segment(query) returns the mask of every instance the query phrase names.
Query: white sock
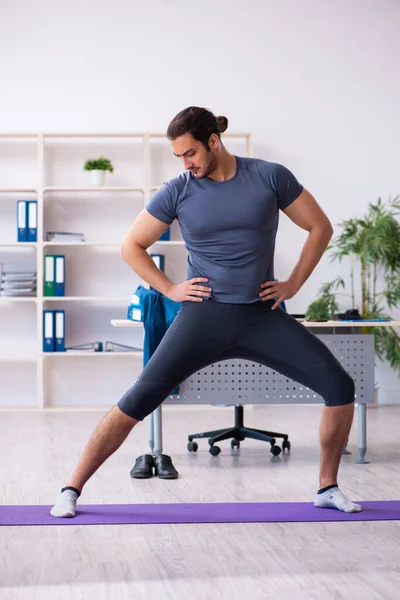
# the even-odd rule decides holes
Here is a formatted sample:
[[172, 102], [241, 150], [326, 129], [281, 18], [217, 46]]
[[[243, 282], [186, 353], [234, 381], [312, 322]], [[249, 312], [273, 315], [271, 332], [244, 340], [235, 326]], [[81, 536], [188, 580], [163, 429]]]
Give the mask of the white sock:
[[335, 508], [341, 511], [348, 513], [358, 512], [362, 511], [361, 505], [354, 503], [347, 499], [337, 486], [327, 490], [323, 493], [317, 494], [314, 504], [314, 506], [321, 508]]
[[51, 516], [59, 518], [70, 518], [75, 517], [76, 513], [76, 505], [78, 497], [78, 493], [70, 489], [65, 489], [61, 494], [55, 505], [53, 507], [50, 512]]

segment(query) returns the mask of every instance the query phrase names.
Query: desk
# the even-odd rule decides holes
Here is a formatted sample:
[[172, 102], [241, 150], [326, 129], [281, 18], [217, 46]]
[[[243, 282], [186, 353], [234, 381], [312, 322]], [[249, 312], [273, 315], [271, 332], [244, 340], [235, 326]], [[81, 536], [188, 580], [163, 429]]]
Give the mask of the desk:
[[[331, 321], [319, 322], [301, 321], [304, 326], [312, 329], [323, 328], [333, 330], [329, 336], [318, 335], [327, 343], [331, 343], [330, 337], [337, 344], [340, 352], [345, 349], [352, 361], [353, 375], [356, 369], [361, 367], [362, 380], [356, 382], [356, 403], [358, 410], [358, 444], [359, 458], [356, 462], [361, 464], [366, 463], [365, 457], [367, 446], [367, 428], [366, 405], [373, 403], [374, 393], [374, 339], [372, 335], [355, 335], [358, 329], [362, 327], [400, 327], [400, 321]], [[265, 394], [264, 383], [268, 389], [271, 377], [268, 368], [264, 368], [258, 373], [261, 393], [251, 392], [251, 402], [246, 402], [246, 398], [239, 394], [233, 403], [232, 399], [235, 395], [233, 389], [229, 390], [227, 396], [210, 401], [209, 391], [202, 396], [198, 393], [203, 382], [198, 379], [194, 381], [189, 378], [180, 387], [180, 394], [176, 396], [171, 396], [165, 401], [171, 404], [219, 404], [294, 403], [311, 403], [320, 402], [320, 397], [311, 392], [307, 393], [298, 383], [291, 387], [291, 393], [285, 395], [282, 391], [289, 380], [273, 372], [275, 378], [273, 390], [279, 390]], [[161, 406], [148, 417], [148, 436], [150, 448], [154, 454], [162, 453], [162, 413]], [[228, 366], [231, 370], [231, 383], [235, 384], [235, 376], [243, 376], [241, 371], [237, 372], [237, 368], [244, 369], [246, 361], [234, 360]], [[143, 323], [131, 321], [126, 319], [111, 320], [112, 325], [119, 327], [143, 327]], [[364, 357], [359, 366], [355, 356], [351, 356], [352, 351], [357, 353], [361, 347]], [[336, 329], [350, 328], [351, 333], [346, 335], [338, 335]], [[215, 390], [221, 397], [222, 388], [215, 385]], [[196, 393], [192, 392], [196, 384]], [[214, 372], [209, 373], [215, 378]], [[292, 395], [295, 390], [297, 395]]]

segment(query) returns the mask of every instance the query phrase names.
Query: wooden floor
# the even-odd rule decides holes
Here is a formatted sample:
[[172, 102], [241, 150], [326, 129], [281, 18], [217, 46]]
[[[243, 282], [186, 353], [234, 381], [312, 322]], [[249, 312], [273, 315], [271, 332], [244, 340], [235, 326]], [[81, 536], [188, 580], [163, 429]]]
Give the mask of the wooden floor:
[[[187, 525], [0, 527], [0, 598], [10, 600], [118, 600], [122, 599], [147, 600], [267, 600], [331, 600], [394, 600], [400, 597], [400, 522]], [[269, 452], [269, 445], [251, 440], [243, 442], [239, 452], [230, 450], [229, 441], [221, 444], [223, 451], [217, 458], [209, 454], [206, 441], [200, 441], [198, 453], [187, 453], [187, 433], [231, 425], [234, 408], [190, 408], [174, 407], [164, 409], [164, 451], [172, 456], [180, 475], [178, 481], [132, 480], [129, 475], [135, 457], [147, 451], [147, 426], [141, 423], [120, 450], [98, 471], [85, 488], [81, 503], [127, 503], [269, 501], [312, 501], [317, 487], [319, 406], [269, 406], [245, 409], [245, 422], [251, 426], [288, 432], [292, 443], [291, 455], [274, 458]], [[75, 464], [88, 437], [105, 411], [44, 412], [4, 412], [0, 413], [1, 478], [0, 504], [52, 504]], [[356, 424], [352, 431], [349, 447], [353, 454], [343, 458], [340, 480], [342, 488], [354, 500], [400, 500], [399, 460], [400, 456], [400, 406], [368, 409], [368, 465], [356, 465]]]

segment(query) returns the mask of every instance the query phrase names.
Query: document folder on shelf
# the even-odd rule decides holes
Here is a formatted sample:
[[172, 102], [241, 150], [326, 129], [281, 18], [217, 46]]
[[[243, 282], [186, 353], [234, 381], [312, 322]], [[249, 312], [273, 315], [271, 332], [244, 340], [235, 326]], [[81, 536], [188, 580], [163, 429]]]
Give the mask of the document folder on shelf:
[[44, 296], [55, 296], [55, 261], [53, 255], [45, 255], [44, 260]]
[[32, 242], [37, 242], [37, 201], [27, 201], [27, 214], [28, 218], [27, 229], [27, 241]]
[[53, 352], [55, 347], [54, 324], [54, 310], [43, 310], [43, 352]]
[[163, 254], [150, 254], [151, 257], [158, 268], [159, 269], [163, 272], [164, 272], [165, 259]]
[[54, 256], [55, 262], [55, 282], [54, 287], [56, 296], [65, 296], [65, 256], [61, 255]]
[[17, 242], [26, 242], [28, 238], [27, 221], [28, 221], [27, 206], [27, 201], [17, 201]]
[[54, 310], [55, 330], [55, 352], [65, 352], [65, 311], [63, 310]]
[[76, 345], [65, 348], [67, 352], [79, 353], [88, 352], [99, 352], [103, 351], [103, 343], [99, 341], [93, 341], [95, 342], [90, 342]]
[[169, 226], [159, 238], [159, 241], [170, 241], [170, 228]]
[[144, 349], [137, 347], [131, 346], [110, 341], [106, 341], [105, 344], [105, 351], [108, 352], [118, 352], [137, 351], [141, 351]]
[[134, 293], [131, 297], [131, 301], [128, 307], [127, 314], [127, 319], [134, 321], [141, 322], [143, 318], [143, 313], [142, 308], [140, 303], [140, 299], [138, 295]]

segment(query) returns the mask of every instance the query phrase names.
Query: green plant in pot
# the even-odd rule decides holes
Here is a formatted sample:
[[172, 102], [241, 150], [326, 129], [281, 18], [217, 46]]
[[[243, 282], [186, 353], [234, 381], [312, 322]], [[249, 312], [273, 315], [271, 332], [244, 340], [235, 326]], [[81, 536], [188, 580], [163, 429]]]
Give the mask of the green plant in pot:
[[333, 314], [334, 314], [340, 309], [334, 291], [340, 287], [345, 288], [345, 283], [343, 279], [338, 277], [334, 281], [323, 284], [319, 291], [318, 298], [315, 300], [308, 306], [306, 314], [307, 319], [311, 321], [325, 321], [331, 319]]
[[[386, 204], [379, 198], [375, 204], [370, 203], [364, 217], [342, 220], [339, 224], [341, 231], [331, 242], [327, 248], [332, 260], [341, 262], [344, 257], [348, 257], [350, 261], [350, 272], [347, 278], [338, 277], [333, 281], [322, 286], [315, 301], [310, 304], [305, 314], [309, 321], [330, 319], [339, 309], [338, 301], [339, 289], [346, 290], [346, 294], [351, 300], [351, 308], [357, 308], [363, 319], [392, 318], [386, 311], [398, 307], [400, 300], [400, 225], [398, 218], [400, 211], [400, 201], [397, 197]], [[386, 359], [394, 370], [400, 375], [400, 337], [393, 327], [369, 327], [365, 326], [363, 333], [374, 333], [376, 354], [381, 359]], [[349, 280], [347, 286], [345, 280]]]
[[101, 157], [97, 159], [91, 159], [87, 160], [84, 164], [84, 170], [89, 172], [90, 179], [91, 185], [96, 186], [105, 186], [105, 180], [106, 172], [114, 173], [114, 168], [110, 160], [104, 157]]

